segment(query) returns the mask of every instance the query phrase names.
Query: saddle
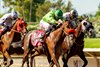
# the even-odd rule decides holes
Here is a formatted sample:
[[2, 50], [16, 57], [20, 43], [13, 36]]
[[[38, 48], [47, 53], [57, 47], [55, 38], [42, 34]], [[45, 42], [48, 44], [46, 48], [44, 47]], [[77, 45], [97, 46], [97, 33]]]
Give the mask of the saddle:
[[[41, 38], [42, 37], [45, 35], [45, 31], [43, 30], [36, 30], [36, 31], [32, 33], [30, 37], [31, 43], [34, 47], [43, 46], [44, 46], [43, 41]], [[45, 38], [44, 37], [44, 39], [45, 39]]]

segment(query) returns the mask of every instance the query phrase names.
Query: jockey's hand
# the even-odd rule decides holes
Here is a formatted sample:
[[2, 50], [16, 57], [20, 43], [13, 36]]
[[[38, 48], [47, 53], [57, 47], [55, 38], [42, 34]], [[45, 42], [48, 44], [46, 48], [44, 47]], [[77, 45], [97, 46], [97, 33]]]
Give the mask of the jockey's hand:
[[59, 26], [64, 22], [61, 20], [59, 20], [55, 23], [57, 23], [57, 26]]
[[64, 22], [60, 19], [59, 18], [58, 23], [62, 23]]

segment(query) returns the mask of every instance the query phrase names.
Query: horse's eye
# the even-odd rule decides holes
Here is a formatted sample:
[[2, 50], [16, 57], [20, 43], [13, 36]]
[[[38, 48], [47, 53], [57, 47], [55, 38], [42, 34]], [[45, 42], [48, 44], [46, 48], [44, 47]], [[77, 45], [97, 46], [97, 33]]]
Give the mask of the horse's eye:
[[92, 25], [92, 22], [89, 23]]
[[85, 26], [88, 24], [85, 22], [82, 24]]
[[21, 24], [18, 26], [22, 27], [24, 25]]

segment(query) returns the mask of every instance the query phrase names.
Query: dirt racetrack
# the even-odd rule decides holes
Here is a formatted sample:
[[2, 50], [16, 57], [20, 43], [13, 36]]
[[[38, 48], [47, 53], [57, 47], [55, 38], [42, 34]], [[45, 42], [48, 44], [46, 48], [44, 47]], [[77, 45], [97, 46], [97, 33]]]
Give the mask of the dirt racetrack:
[[[39, 57], [35, 57], [35, 67], [49, 67], [48, 60], [47, 62], [46, 56], [37, 56]], [[22, 61], [22, 57], [13, 57], [13, 61], [14, 63], [9, 67], [21, 67]], [[3, 60], [1, 56], [0, 61], [1, 64]], [[60, 66], [62, 63], [62, 61], [60, 61]], [[26, 62], [24, 67], [28, 67], [26, 65]], [[2, 65], [1, 67], [3, 67]], [[61, 58], [60, 57], [60, 59], [61, 59]], [[62, 67], [62, 66], [61, 65], [61, 67]]]
[[[49, 67], [49, 64], [47, 60], [46, 56], [38, 56], [36, 57], [35, 58], [35, 67]], [[82, 67], [83, 63], [83, 61], [78, 57], [73, 57], [69, 59], [68, 66], [71, 67]], [[21, 67], [22, 61], [22, 56], [12, 56], [12, 58], [14, 62], [10, 67]], [[100, 67], [99, 65], [100, 63], [100, 61], [100, 60], [99, 60], [99, 61], [99, 62], [97, 62], [95, 58], [91, 57], [87, 57], [88, 63], [89, 64], [85, 67], [96, 67]], [[61, 58], [60, 56], [59, 62], [61, 67], [63, 67], [63, 63], [61, 59]], [[3, 59], [0, 55], [0, 65], [2, 63]], [[26, 62], [24, 67], [28, 67], [26, 65]], [[0, 67], [4, 67], [5, 66], [0, 66]], [[100, 58], [98, 56], [98, 59]], [[96, 64], [98, 63], [98, 65]], [[54, 65], [54, 67], [55, 67], [55, 66]]]

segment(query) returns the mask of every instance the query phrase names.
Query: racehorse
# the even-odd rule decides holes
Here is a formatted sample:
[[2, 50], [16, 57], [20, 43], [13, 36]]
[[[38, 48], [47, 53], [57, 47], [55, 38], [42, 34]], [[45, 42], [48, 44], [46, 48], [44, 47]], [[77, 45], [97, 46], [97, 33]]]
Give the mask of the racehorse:
[[10, 45], [12, 42], [17, 42], [21, 40], [21, 32], [24, 33], [26, 33], [26, 27], [27, 25], [23, 19], [19, 18], [18, 18], [14, 24], [10, 31], [6, 32], [5, 34], [1, 36], [1, 42], [0, 43], [1, 51], [3, 55], [7, 60], [7, 62], [6, 67], [9, 67], [13, 62], [12, 58], [11, 57], [8, 52]]
[[[21, 40], [17, 42], [12, 42], [8, 50], [7, 50], [9, 54], [10, 55], [17, 54], [18, 55], [22, 55], [24, 52], [23, 48], [23, 38], [21, 36], [22, 39], [22, 40]], [[7, 65], [7, 59], [4, 55], [4, 61], [5, 62], [1, 63], [1, 67], [3, 65]], [[23, 34], [22, 36], [24, 36]], [[0, 51], [1, 51], [1, 50], [0, 49]]]
[[[31, 60], [30, 63], [31, 63], [31, 67], [33, 67], [33, 64], [32, 64], [33, 63], [33, 57], [43, 54], [47, 55], [48, 57], [47, 57], [49, 59], [50, 57], [49, 53], [48, 53], [48, 50], [46, 45], [44, 45], [45, 43], [41, 43], [40, 41], [37, 42], [38, 45], [34, 45], [34, 43], [31, 40], [33, 40], [34, 37], [33, 37], [33, 35], [36, 37], [34, 40], [38, 38], [38, 36], [37, 35], [34, 35], [36, 33], [41, 35], [41, 33], [44, 33], [44, 30], [34, 30], [27, 33], [25, 36], [25, 38], [24, 38], [24, 43], [23, 44], [24, 44], [24, 58], [23, 59], [22, 67], [24, 66], [25, 61], [27, 61], [27, 67], [29, 67], [29, 60], [28, 60], [28, 56], [30, 54]], [[39, 39], [40, 40], [40, 39]], [[34, 41], [35, 42], [35, 41]], [[49, 60], [48, 61], [49, 61]]]
[[[92, 33], [94, 33], [94, 29], [91, 23], [89, 22], [85, 19], [81, 21], [80, 22], [77, 28], [76, 29], [76, 36], [75, 34], [76, 37], [74, 45], [70, 48], [70, 52], [66, 52], [63, 56], [62, 59], [64, 63], [63, 67], [68, 67], [67, 63], [69, 59], [70, 58], [75, 55], [77, 55], [84, 61], [84, 65], [81, 67], [87, 67], [85, 66], [89, 63], [88, 62], [85, 57], [83, 50], [84, 46], [84, 36], [86, 32], [87, 31], [92, 30]], [[65, 45], [66, 45], [66, 41], [62, 44]], [[66, 56], [66, 54], [67, 54], [67, 55]]]
[[[43, 54], [43, 53], [46, 54], [48, 59], [49, 63], [51, 62], [51, 57], [53, 57], [53, 61], [56, 65], [57, 67], [61, 67], [60, 66], [58, 62], [58, 57], [56, 60], [56, 54], [55, 56], [56, 52], [56, 49], [55, 51], [56, 44], [61, 44], [63, 41], [66, 35], [68, 35], [68, 32], [67, 31], [70, 27], [69, 22], [64, 22], [61, 26], [61, 27], [57, 29], [50, 33], [50, 35], [43, 40], [45, 40], [45, 44], [44, 42], [45, 46], [44, 47], [43, 46], [39, 48], [37, 46], [37, 48], [32, 46], [32, 44], [30, 40], [30, 39], [32, 35], [32, 33], [34, 33], [34, 32], [29, 32], [25, 37], [24, 42], [24, 56], [22, 66], [23, 67], [23, 66], [26, 60], [27, 62], [28, 60], [28, 55], [31, 53], [29, 52], [34, 52], [31, 54], [33, 54], [31, 58], [32, 59], [36, 56]], [[39, 34], [38, 32], [42, 31], [40, 30], [36, 31], [35, 30], [35, 33]], [[54, 51], [51, 55], [52, 50], [54, 50]], [[46, 48], [44, 50], [43, 52], [43, 48], [44, 48]], [[33, 36], [38, 37], [36, 35]], [[50, 51], [50, 55], [48, 54]], [[31, 50], [34, 49], [33, 51]], [[49, 51], [48, 49], [49, 47]], [[50, 66], [52, 66], [51, 64]], [[52, 41], [53, 40], [55, 41]], [[53, 53], [53, 56], [52, 55]], [[55, 61], [57, 62], [54, 62]]]
[[89, 17], [85, 15], [81, 16], [81, 19], [85, 19], [87, 21], [91, 24], [91, 29], [88, 29], [90, 27], [87, 27], [87, 29], [85, 32], [85, 37], [92, 38], [96, 37], [96, 34], [94, 30], [91, 30], [94, 28], [92, 24], [93, 23], [89, 21]]

